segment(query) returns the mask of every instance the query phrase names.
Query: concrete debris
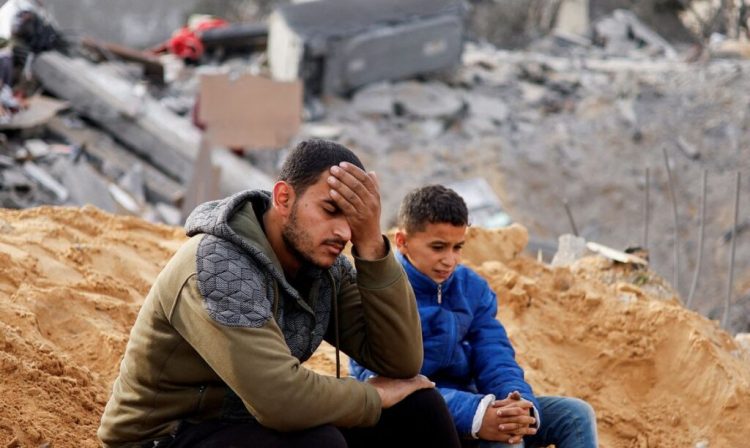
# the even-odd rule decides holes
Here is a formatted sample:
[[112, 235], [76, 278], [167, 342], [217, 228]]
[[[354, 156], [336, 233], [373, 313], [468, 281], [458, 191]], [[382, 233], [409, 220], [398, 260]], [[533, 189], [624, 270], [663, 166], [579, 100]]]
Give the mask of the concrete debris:
[[0, 131], [5, 130], [16, 130], [23, 129], [28, 130], [45, 125], [51, 119], [61, 111], [67, 109], [70, 105], [66, 102], [57, 100], [46, 96], [36, 95], [27, 100], [24, 108], [11, 115], [7, 116], [7, 120], [0, 120]]
[[[218, 172], [221, 196], [248, 188], [271, 188], [285, 149], [308, 137], [335, 139], [355, 150], [368, 168], [377, 171], [382, 187], [382, 227], [393, 226], [399, 202], [409, 189], [429, 183], [451, 184], [480, 179], [461, 194], [491, 201], [491, 213], [472, 213], [473, 223], [495, 226], [519, 220], [531, 228], [529, 251], [549, 259], [562, 248], [557, 236], [571, 229], [560, 205], [564, 199], [573, 205], [581, 237], [613, 247], [630, 247], [641, 237], [645, 165], [663, 167], [657, 149], [679, 147], [682, 157], [672, 157], [671, 169], [688, 179], [697, 179], [702, 169], [711, 170], [706, 236], [721, 239], [726, 229], [726, 172], [748, 169], [748, 117], [750, 61], [720, 55], [717, 45], [734, 40], [716, 37], [706, 52], [688, 50], [639, 6], [628, 11], [613, 11], [615, 2], [486, 0], [472, 1], [472, 22], [483, 18], [489, 28], [464, 30], [462, 2], [449, 0], [370, 1], [352, 0], [325, 0], [277, 6], [268, 22], [267, 52], [261, 54], [262, 29], [223, 27], [212, 30], [215, 39], [259, 39], [242, 51], [229, 52], [230, 43], [217, 44], [207, 59], [187, 63], [172, 54], [157, 58], [164, 70], [164, 86], [144, 82], [142, 63], [88, 62], [89, 52], [46, 52], [35, 56], [32, 67], [43, 89], [70, 106], [29, 126], [0, 133], [0, 176], [15, 188], [0, 188], [0, 205], [14, 207], [77, 203], [51, 167], [60, 159], [77, 160], [98, 173], [118, 211], [176, 225], [191, 202], [185, 193], [195, 173], [201, 139], [200, 74], [208, 65], [223, 71], [304, 83], [301, 126], [268, 151], [237, 145], [214, 147], [205, 166]], [[499, 48], [476, 36], [489, 37], [496, 19], [517, 13], [515, 20], [537, 23], [550, 34], [523, 35], [532, 42], [522, 49]], [[709, 310], [726, 270], [723, 244], [718, 244], [699, 281], [696, 309]], [[664, 171], [651, 170], [649, 233], [671, 235], [673, 223], [665, 209]], [[681, 234], [693, 233], [700, 196], [695, 182], [685, 182], [680, 194]], [[670, 238], [653, 238], [647, 248], [652, 269], [666, 274], [672, 271]], [[678, 248], [685, 259], [680, 278], [690, 277], [694, 244], [688, 240]], [[738, 232], [738, 272], [746, 272], [750, 251], [740, 249], [748, 233]], [[24, 114], [24, 99], [13, 87], [5, 100], [18, 103], [9, 122]], [[94, 29], [82, 34], [135, 49], [138, 45], [99, 34]], [[252, 93], [243, 102], [262, 111], [269, 100]], [[149, 23], [140, 22], [132, 29], [149, 34]], [[212, 98], [219, 109], [228, 92]], [[9, 58], [0, 53], [0, 77]], [[248, 132], [247, 121], [229, 127]]]
[[589, 0], [563, 0], [558, 11], [554, 31], [558, 35], [584, 36], [589, 32], [590, 26], [589, 19], [590, 15], [589, 8]]
[[654, 52], [661, 54], [668, 59], [677, 60], [677, 52], [672, 45], [642, 22], [638, 18], [633, 12], [621, 9], [613, 11], [612, 15], [599, 20], [593, 27], [598, 41], [606, 47], [609, 52], [628, 55], [645, 46]]
[[159, 202], [155, 206], [156, 213], [157, 213], [160, 221], [165, 223], [169, 225], [178, 226], [182, 224], [182, 215], [180, 209], [165, 203]]
[[[45, 87], [60, 96], [67, 98], [76, 111], [95, 122], [110, 132], [145, 159], [170, 176], [186, 183], [191, 177], [200, 139], [200, 132], [188, 119], [179, 116], [168, 110], [150, 95], [134, 93], [132, 84], [125, 79], [117, 77], [82, 59], [73, 59], [56, 52], [47, 52], [36, 58], [34, 64], [34, 72]], [[222, 156], [213, 159], [217, 163], [227, 163], [232, 166], [221, 166], [239, 174], [235, 179], [227, 180], [222, 176], [222, 194], [230, 194], [252, 186], [262, 185], [266, 188], [270, 188], [271, 182], [267, 175], [252, 167], [246, 160], [236, 157], [229, 159]], [[215, 155], [226, 150], [215, 150]]]
[[26, 161], [23, 166], [25, 173], [55, 195], [58, 201], [64, 202], [68, 199], [69, 193], [67, 189], [51, 175], [31, 161]]
[[374, 83], [357, 90], [354, 94], [352, 100], [352, 106], [356, 112], [365, 115], [391, 115], [394, 111], [394, 89], [390, 83]]
[[128, 213], [137, 216], [143, 215], [143, 203], [141, 202], [128, 191], [113, 183], [107, 183], [107, 190], [111, 198], [117, 205], [120, 210], [117, 210], [118, 213]]
[[477, 94], [478, 93], [469, 92], [462, 96], [468, 107], [468, 110], [471, 117], [481, 117], [489, 120], [498, 125], [508, 120], [510, 114], [510, 110], [506, 103], [500, 98], [494, 98], [490, 96]]
[[113, 180], [121, 179], [134, 165], [140, 165], [144, 167], [144, 172], [146, 196], [149, 201], [161, 201], [174, 204], [181, 201], [184, 191], [182, 185], [153, 166], [149, 164], [118, 143], [108, 134], [89, 125], [74, 117], [68, 116], [63, 116], [52, 119], [48, 124], [47, 129], [54, 135], [78, 147], [83, 148], [91, 160], [104, 175]]
[[692, 144], [687, 141], [682, 136], [678, 136], [676, 142], [678, 148], [690, 159], [694, 160], [699, 158], [701, 154], [699, 150]]
[[146, 203], [145, 175], [143, 163], [136, 162], [118, 181], [117, 185], [127, 192], [141, 206]]
[[118, 213], [118, 208], [116, 203], [108, 192], [109, 182], [102, 176], [88, 163], [80, 156], [77, 161], [64, 158], [58, 160], [53, 168], [60, 175], [63, 185], [69, 193], [69, 199], [73, 204], [81, 206], [89, 204], [111, 213]]
[[469, 212], [470, 223], [484, 228], [495, 228], [507, 226], [511, 224], [511, 219], [504, 211], [499, 199], [485, 178], [474, 178], [461, 181], [455, 181], [446, 183], [447, 187], [452, 189], [458, 193], [465, 201]]
[[648, 261], [636, 255], [614, 249], [595, 242], [590, 241], [586, 243], [586, 248], [591, 251], [617, 262], [646, 266], [648, 265]]
[[558, 237], [558, 243], [557, 250], [550, 264], [553, 266], [567, 266], [572, 264], [581, 258], [586, 254], [586, 242], [585, 238], [580, 237], [570, 234], [563, 234]]
[[449, 118], [458, 114], [464, 107], [463, 100], [459, 94], [442, 83], [436, 82], [419, 83], [419, 82], [410, 81], [398, 83], [393, 86], [392, 93], [395, 103], [396, 114], [408, 114], [422, 118]]
[[28, 154], [32, 159], [36, 159], [48, 155], [50, 152], [50, 146], [45, 141], [38, 139], [29, 139], [24, 142], [24, 147]]
[[320, 0], [313, 2], [302, 2], [280, 5], [274, 11], [269, 20], [268, 56], [272, 77], [281, 81], [303, 79], [306, 91], [316, 94], [335, 94], [344, 93], [373, 82], [404, 78], [448, 69], [459, 64], [464, 41], [464, 4], [457, 0], [386, 0], [374, 2], [367, 0]]

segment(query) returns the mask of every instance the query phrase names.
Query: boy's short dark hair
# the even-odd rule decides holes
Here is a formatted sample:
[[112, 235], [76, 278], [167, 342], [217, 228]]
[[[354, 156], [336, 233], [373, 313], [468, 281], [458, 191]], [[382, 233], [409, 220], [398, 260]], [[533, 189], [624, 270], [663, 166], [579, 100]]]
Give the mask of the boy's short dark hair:
[[409, 233], [423, 231], [427, 224], [446, 223], [456, 226], [468, 226], [469, 222], [467, 207], [462, 197], [453, 190], [441, 185], [429, 185], [411, 191], [406, 195], [401, 204], [398, 217], [398, 225]]
[[285, 160], [279, 173], [278, 180], [287, 182], [299, 197], [320, 178], [321, 173], [327, 170], [332, 166], [337, 165], [341, 162], [348, 162], [364, 170], [364, 166], [358, 157], [350, 150], [344, 146], [335, 142], [321, 139], [309, 139], [301, 142], [292, 150]]

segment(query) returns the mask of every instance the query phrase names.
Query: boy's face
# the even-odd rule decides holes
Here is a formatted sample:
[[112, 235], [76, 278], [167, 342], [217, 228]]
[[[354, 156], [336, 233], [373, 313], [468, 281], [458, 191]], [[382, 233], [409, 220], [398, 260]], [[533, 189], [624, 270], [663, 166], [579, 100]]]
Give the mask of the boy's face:
[[428, 223], [423, 230], [411, 233], [407, 233], [404, 229], [399, 229], [396, 234], [396, 244], [400, 252], [405, 255], [414, 267], [437, 283], [442, 283], [452, 274], [461, 260], [461, 255], [465, 240], [466, 226], [456, 226], [449, 223]]

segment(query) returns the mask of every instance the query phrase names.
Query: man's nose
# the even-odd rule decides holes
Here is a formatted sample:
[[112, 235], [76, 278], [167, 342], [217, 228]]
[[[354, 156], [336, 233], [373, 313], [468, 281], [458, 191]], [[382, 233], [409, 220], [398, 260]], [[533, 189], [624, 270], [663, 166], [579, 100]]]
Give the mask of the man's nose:
[[443, 257], [442, 261], [446, 266], [451, 267], [455, 266], [459, 261], [459, 255], [452, 252], [450, 252], [444, 257]]
[[348, 222], [344, 217], [339, 219], [335, 220], [334, 227], [334, 235], [338, 238], [344, 241], [351, 241], [351, 229]]

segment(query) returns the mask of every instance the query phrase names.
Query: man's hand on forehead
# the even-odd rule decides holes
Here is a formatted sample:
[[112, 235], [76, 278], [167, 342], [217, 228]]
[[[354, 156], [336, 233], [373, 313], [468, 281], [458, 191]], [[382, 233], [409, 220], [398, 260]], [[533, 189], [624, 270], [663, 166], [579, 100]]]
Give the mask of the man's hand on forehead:
[[359, 255], [364, 258], [379, 258], [385, 255], [385, 249], [380, 230], [380, 215], [381, 207], [378, 181], [374, 172], [367, 173], [351, 163], [343, 162], [338, 165], [330, 167], [327, 181], [330, 188], [330, 196], [341, 210], [350, 225], [352, 236], [352, 243]]

